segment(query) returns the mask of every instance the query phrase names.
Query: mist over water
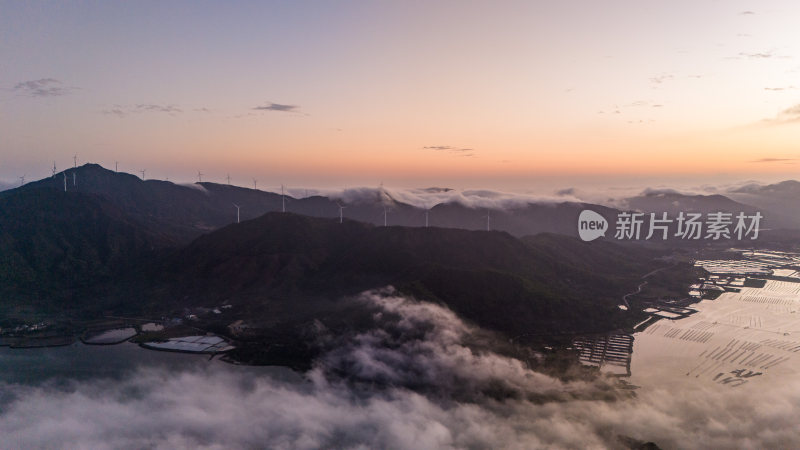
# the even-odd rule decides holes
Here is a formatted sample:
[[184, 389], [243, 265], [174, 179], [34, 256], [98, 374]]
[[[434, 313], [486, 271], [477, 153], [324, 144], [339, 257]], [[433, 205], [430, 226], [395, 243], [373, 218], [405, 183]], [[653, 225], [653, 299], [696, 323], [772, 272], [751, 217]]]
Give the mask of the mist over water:
[[636, 394], [614, 388], [614, 379], [602, 377], [593, 382], [564, 382], [528, 369], [523, 362], [492, 351], [492, 336], [460, 320], [454, 313], [442, 307], [401, 297], [391, 290], [367, 291], [357, 299], [375, 310], [376, 328], [344, 337], [321, 336], [321, 344], [328, 348], [302, 382], [281, 379], [220, 364], [200, 364], [171, 370], [162, 366], [139, 367], [120, 378], [99, 378], [54, 385], [1, 384], [0, 432], [2, 448], [253, 448], [443, 448], [624, 448], [625, 436], [641, 442], [653, 441], [663, 448], [787, 448], [800, 439], [793, 412], [800, 406], [800, 380], [789, 380], [761, 389], [711, 389], [701, 386], [687, 386], [680, 390], [654, 388], [638, 390]]

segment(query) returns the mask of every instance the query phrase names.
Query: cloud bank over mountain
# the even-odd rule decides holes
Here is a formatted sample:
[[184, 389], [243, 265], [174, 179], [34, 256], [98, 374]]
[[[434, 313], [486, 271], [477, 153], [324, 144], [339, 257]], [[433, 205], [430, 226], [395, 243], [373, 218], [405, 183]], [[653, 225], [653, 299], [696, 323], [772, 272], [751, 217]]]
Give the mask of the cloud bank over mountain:
[[457, 203], [470, 208], [481, 209], [509, 210], [524, 207], [529, 204], [541, 204], [571, 202], [596, 204], [613, 208], [623, 209], [630, 208], [629, 199], [634, 197], [663, 194], [698, 195], [712, 195], [716, 194], [734, 197], [739, 193], [772, 185], [751, 180], [732, 183], [670, 186], [662, 185], [599, 186], [590, 189], [583, 187], [570, 187], [524, 191], [508, 191], [488, 189], [457, 189], [445, 187], [416, 188], [372, 187], [357, 187], [342, 189], [316, 189], [288, 188], [287, 193], [296, 198], [301, 198], [316, 195], [328, 196], [344, 203], [368, 203], [380, 200], [390, 206], [393, 200], [422, 208], [430, 208], [438, 204]]

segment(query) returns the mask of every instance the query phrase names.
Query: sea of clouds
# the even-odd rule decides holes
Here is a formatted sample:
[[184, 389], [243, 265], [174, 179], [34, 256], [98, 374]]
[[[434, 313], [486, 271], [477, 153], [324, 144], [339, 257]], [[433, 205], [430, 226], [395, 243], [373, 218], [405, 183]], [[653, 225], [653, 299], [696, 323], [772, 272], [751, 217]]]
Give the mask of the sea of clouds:
[[800, 380], [786, 380], [762, 390], [690, 388], [680, 390], [652, 388], [637, 390], [635, 395], [615, 387], [614, 379], [601, 377], [594, 381], [564, 382], [530, 369], [524, 362], [492, 351], [494, 337], [463, 321], [447, 308], [406, 298], [389, 289], [366, 292], [357, 299], [374, 312], [375, 328], [340, 337], [320, 330], [320, 345], [326, 349], [302, 382], [283, 381], [220, 364], [199, 365], [196, 370], [139, 369], [121, 380], [99, 379], [50, 386], [0, 385], [0, 448], [155, 448], [159, 449], [192, 448], [226, 449], [237, 448], [389, 448], [412, 449], [455, 448], [625, 448], [628, 444], [653, 441], [663, 448], [796, 448], [800, 440], [796, 419], [800, 406]]
[[618, 186], [600, 186], [592, 188], [572, 187], [554, 190], [543, 189], [527, 191], [507, 191], [487, 189], [411, 188], [373, 187], [361, 187], [342, 189], [287, 189], [288, 194], [296, 198], [301, 198], [313, 195], [327, 196], [345, 204], [383, 202], [389, 206], [394, 201], [409, 204], [419, 208], [427, 209], [439, 204], [456, 203], [470, 208], [483, 209], [506, 210], [524, 207], [529, 204], [543, 204], [569, 202], [596, 204], [614, 208], [625, 209], [629, 207], [629, 198], [664, 193], [675, 193], [687, 195], [707, 195], [720, 194], [734, 197], [741, 196], [739, 190], [747, 188], [754, 189], [763, 185], [753, 181], [745, 181], [736, 183], [669, 186], [648, 186], [644, 185]]

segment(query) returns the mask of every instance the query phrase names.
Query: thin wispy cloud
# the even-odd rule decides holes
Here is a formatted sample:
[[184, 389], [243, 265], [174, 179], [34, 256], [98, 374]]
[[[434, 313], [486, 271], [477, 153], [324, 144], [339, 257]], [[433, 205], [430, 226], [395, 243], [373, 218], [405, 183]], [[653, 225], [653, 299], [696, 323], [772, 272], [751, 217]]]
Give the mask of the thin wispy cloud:
[[255, 107], [254, 106], [253, 110], [262, 111], [271, 111], [280, 112], [295, 113], [299, 112], [299, 106], [295, 105], [282, 104], [270, 102], [264, 105]]
[[785, 87], [765, 87], [764, 90], [769, 91], [779, 91], [792, 90], [797, 89], [793, 86], [789, 86]]
[[656, 85], [660, 85], [667, 81], [671, 81], [675, 77], [673, 75], [665, 74], [664, 75], [654, 76], [656, 77], [652, 77], [648, 80], [653, 84]]
[[621, 114], [621, 112], [619, 108], [619, 106], [615, 105], [614, 106], [611, 110], [607, 111], [602, 110], [598, 111], [598, 114]]
[[247, 113], [239, 114], [231, 115], [233, 116], [228, 116], [228, 118], [237, 119], [241, 119], [258, 116], [258, 113], [248, 112]]
[[102, 110], [102, 113], [106, 115], [113, 115], [121, 118], [126, 116], [127, 115], [126, 111], [125, 111], [121, 108], [113, 107], [115, 108], [106, 109]]
[[561, 189], [556, 191], [556, 195], [559, 196], [573, 196], [573, 198], [576, 194], [576, 189], [572, 187], [568, 188]]
[[756, 51], [750, 52], [742, 51], [735, 55], [723, 57], [728, 60], [742, 60], [746, 59], [753, 60], [763, 60], [792, 59], [791, 55], [777, 53], [775, 50], [769, 50], [767, 51]]
[[775, 118], [771, 119], [765, 119], [760, 123], [770, 125], [793, 124], [800, 123], [800, 104], [796, 104], [780, 112]]
[[784, 111], [779, 115], [777, 121], [784, 123], [800, 123], [800, 105], [797, 105]]
[[[632, 102], [618, 105], [614, 105], [607, 110], [602, 110], [598, 111], [598, 114], [609, 114], [618, 115], [629, 124], [646, 124], [656, 122], [652, 117], [630, 117], [633, 115], [640, 116], [648, 114], [642, 108], [661, 108], [665, 105], [649, 100], [637, 100]], [[674, 76], [671, 75], [665, 75], [670, 79]]]
[[59, 80], [52, 78], [44, 78], [36, 80], [30, 80], [17, 83], [14, 87], [13, 90], [24, 95], [32, 97], [54, 97], [66, 95], [72, 92], [75, 88], [66, 86]]
[[773, 53], [769, 52], [757, 52], [753, 53], [741, 52], [738, 55], [745, 58], [754, 59], [766, 59], [774, 57]]
[[135, 106], [135, 110], [142, 112], [158, 112], [172, 114], [179, 113], [183, 111], [181, 109], [174, 105], [145, 104], [139, 104]]
[[797, 104], [781, 112], [782, 116], [783, 115], [793, 116], [794, 119], [800, 119], [800, 104]]
[[438, 152], [445, 152], [460, 156], [469, 157], [474, 156], [474, 149], [470, 148], [464, 148], [449, 146], [439, 145], [441, 146], [426, 146], [422, 149], [437, 151]]
[[762, 159], [753, 160], [749, 162], [756, 163], [764, 163], [785, 162], [793, 162], [798, 160], [795, 158], [760, 158]]
[[128, 105], [114, 105], [110, 108], [102, 110], [102, 113], [106, 115], [113, 115], [121, 118], [126, 117], [132, 114], [151, 113], [162, 113], [172, 115], [176, 115], [184, 111], [176, 105], [170, 104], [166, 104], [142, 103], [144, 104]]
[[652, 101], [643, 100], [639, 100], [628, 104], [623, 105], [623, 107], [651, 107], [656, 108], [663, 107], [663, 104], [656, 103]]
[[472, 151], [472, 149], [468, 148], [460, 148], [449, 146], [428, 146], [422, 148], [427, 149], [439, 151], [464, 152], [467, 151]]
[[739, 15], [754, 15], [757, 14], [753, 11], [747, 10], [739, 13]]

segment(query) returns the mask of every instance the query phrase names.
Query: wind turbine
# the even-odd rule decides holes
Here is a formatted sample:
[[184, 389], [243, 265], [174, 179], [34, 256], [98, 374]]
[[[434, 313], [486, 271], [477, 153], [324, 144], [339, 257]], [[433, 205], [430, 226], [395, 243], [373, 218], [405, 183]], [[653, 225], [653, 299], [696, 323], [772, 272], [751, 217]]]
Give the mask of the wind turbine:
[[257, 190], [257, 179], [254, 178], [253, 180], [254, 186], [254, 190]]
[[55, 161], [54, 161], [53, 165], [52, 174], [52, 178], [55, 178], [56, 170], [57, 172]]
[[340, 218], [340, 224], [343, 223], [343, 209], [347, 208], [346, 207], [337, 202], [336, 202], [339, 208]]
[[202, 175], [203, 175], [201, 171], [198, 171], [198, 182], [202, 182]]
[[118, 172], [118, 161], [115, 161], [115, 172]]
[[20, 182], [20, 186], [23, 186], [25, 183], [25, 175], [24, 175], [20, 177], [19, 176]]
[[146, 169], [142, 169], [144, 170], [140, 170], [140, 171], [142, 175], [142, 180], [145, 180], [145, 175]]
[[240, 223], [240, 206], [234, 203], [233, 202], [233, 206], [235, 206], [237, 210], [237, 224]]
[[77, 168], [77, 154], [75, 154], [73, 158], [74, 162], [74, 167]]
[[228, 185], [232, 184], [230, 183], [231, 177], [230, 179], [230, 175], [228, 172], [227, 177], [227, 183]]

